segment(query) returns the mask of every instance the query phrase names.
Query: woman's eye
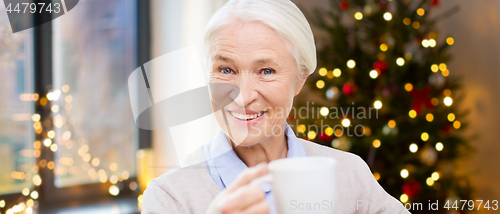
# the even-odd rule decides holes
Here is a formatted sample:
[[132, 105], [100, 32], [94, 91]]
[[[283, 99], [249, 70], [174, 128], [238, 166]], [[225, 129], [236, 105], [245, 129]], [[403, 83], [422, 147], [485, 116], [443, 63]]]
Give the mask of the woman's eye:
[[231, 74], [232, 72], [233, 71], [229, 68], [223, 68], [223, 70], [222, 68], [220, 72], [224, 74]]
[[267, 75], [275, 73], [275, 70], [271, 69], [263, 69], [261, 70], [262, 74]]

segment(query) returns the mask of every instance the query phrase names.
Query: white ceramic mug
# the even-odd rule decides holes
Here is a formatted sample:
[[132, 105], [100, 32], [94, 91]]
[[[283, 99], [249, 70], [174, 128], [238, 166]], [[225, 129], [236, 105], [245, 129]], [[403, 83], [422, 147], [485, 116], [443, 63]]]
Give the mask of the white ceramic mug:
[[265, 182], [269, 182], [272, 187], [271, 191], [274, 199], [274, 203], [278, 213], [283, 214], [306, 213], [334, 213], [334, 209], [332, 209], [332, 203], [336, 200], [335, 195], [335, 166], [336, 162], [333, 158], [313, 156], [315, 157], [286, 158], [273, 161], [268, 164], [270, 173], [253, 181], [258, 183]]

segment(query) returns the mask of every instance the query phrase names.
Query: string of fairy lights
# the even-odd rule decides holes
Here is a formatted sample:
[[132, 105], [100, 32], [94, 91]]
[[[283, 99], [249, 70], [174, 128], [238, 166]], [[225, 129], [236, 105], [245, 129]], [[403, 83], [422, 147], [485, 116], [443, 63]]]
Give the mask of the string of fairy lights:
[[[443, 142], [436, 142], [433, 148], [419, 148], [417, 144], [411, 143], [407, 149], [412, 153], [422, 152], [421, 156], [425, 158], [437, 158], [436, 152], [442, 152], [445, 148]], [[450, 73], [445, 63], [431, 64], [432, 78], [430, 81], [436, 81], [443, 83]], [[443, 105], [449, 107], [453, 105], [453, 100], [450, 89], [444, 89], [441, 97], [433, 97], [430, 101], [433, 106]], [[332, 140], [332, 147], [342, 149], [343, 131], [340, 129], [335, 129], [331, 127], [327, 127], [324, 132], [328, 137], [334, 135], [338, 138]], [[339, 78], [344, 73], [340, 68], [328, 69], [323, 67], [317, 70], [320, 77], [330, 79]], [[420, 45], [424, 48], [433, 48], [437, 46], [436, 36], [436, 32], [430, 32], [427, 38], [422, 40]], [[309, 140], [313, 140], [320, 135], [313, 130], [307, 131], [306, 124], [300, 124], [296, 127], [298, 132], [306, 135]], [[434, 183], [440, 179], [440, 172], [435, 171], [425, 180], [425, 184], [439, 188], [439, 183]], [[451, 124], [452, 128], [458, 129], [462, 126], [454, 113], [448, 113], [446, 118]], [[334, 86], [326, 90], [326, 97], [330, 99], [336, 98], [343, 89]], [[398, 66], [404, 66], [406, 62], [412, 59], [412, 53], [406, 53], [405, 56], [397, 57], [395, 61]], [[397, 125], [395, 120], [389, 120], [382, 130], [384, 134], [390, 133]], [[403, 23], [416, 29], [420, 29], [420, 23], [417, 21], [413, 21], [409, 18], [404, 18]], [[377, 79], [381, 74], [381, 70], [377, 69], [373, 69], [367, 73], [371, 79]], [[407, 168], [400, 169], [400, 175], [402, 179], [407, 179], [410, 175], [411, 170]], [[373, 102], [373, 108], [379, 110], [384, 107], [382, 100], [376, 98]], [[373, 139], [372, 144], [373, 148], [377, 149], [384, 145], [380, 139]], [[316, 88], [323, 89], [327, 86], [323, 79], [318, 79], [315, 84]], [[340, 122], [342, 126], [348, 128], [351, 124], [350, 118], [343, 118]], [[356, 67], [356, 61], [351, 59], [346, 62], [347, 69], [352, 69]], [[329, 108], [325, 106], [320, 108], [320, 114], [326, 117], [330, 112]], [[430, 135], [426, 132], [421, 132], [420, 137], [423, 142], [428, 142]], [[409, 118], [414, 119], [418, 117], [417, 110], [411, 109], [408, 113]], [[405, 91], [409, 93], [415, 90], [411, 83], [406, 83], [404, 86]], [[378, 46], [383, 53], [389, 50], [390, 45], [383, 43]], [[435, 118], [431, 112], [424, 115], [427, 122], [433, 122]], [[393, 16], [390, 12], [383, 13], [383, 19], [387, 21], [391, 21]], [[399, 198], [402, 203], [409, 202], [409, 196], [404, 193]], [[358, 11], [354, 13], [355, 20], [363, 20], [363, 13]], [[452, 37], [447, 37], [444, 41], [448, 45], [452, 46], [455, 42]], [[371, 129], [364, 125], [364, 136], [371, 136]], [[425, 12], [424, 8], [420, 8], [415, 11], [419, 16], [423, 16]], [[381, 178], [380, 172], [374, 172], [373, 175], [377, 181]]]
[[[27, 148], [20, 151], [20, 155], [26, 157], [35, 157], [37, 160], [35, 165], [30, 168], [26, 166], [17, 167], [21, 170], [12, 171], [11, 178], [15, 180], [33, 181], [33, 188], [26, 187], [21, 191], [22, 197], [16, 200], [21, 202], [15, 202], [9, 203], [3, 199], [0, 200], [0, 209], [5, 209], [6, 214], [26, 213], [27, 214], [36, 213], [38, 202], [40, 187], [43, 182], [39, 172], [40, 168], [46, 168], [51, 171], [57, 176], [64, 176], [68, 174], [79, 175], [80, 171], [84, 170], [88, 175], [92, 181], [97, 181], [111, 184], [108, 190], [109, 194], [116, 197], [125, 186], [120, 183], [129, 179], [130, 175], [128, 171], [118, 172], [118, 163], [112, 163], [108, 166], [104, 166], [98, 157], [94, 157], [89, 153], [90, 149], [87, 139], [78, 139], [77, 143], [73, 143], [75, 136], [68, 130], [63, 130], [58, 139], [54, 127], [61, 129], [65, 127], [69, 127], [75, 122], [74, 118], [62, 113], [60, 106], [55, 103], [63, 97], [62, 104], [63, 108], [68, 112], [72, 109], [73, 96], [69, 94], [70, 87], [66, 84], [60, 89], [54, 90], [41, 97], [37, 93], [31, 94], [21, 94], [19, 98], [23, 101], [34, 102], [44, 108], [50, 108], [51, 115], [44, 119], [40, 114], [16, 114], [11, 116], [12, 121], [22, 121], [31, 120], [33, 123], [33, 128], [39, 140], [34, 141], [31, 148]], [[62, 145], [71, 150], [74, 146], [78, 146], [77, 151], [79, 157], [74, 157], [70, 154], [61, 154], [58, 160], [49, 161], [41, 157], [43, 147], [48, 148], [50, 152], [56, 153]], [[129, 183], [128, 188], [134, 191], [138, 189], [138, 184], [134, 181]], [[74, 158], [80, 158], [84, 164], [77, 166]], [[142, 196], [138, 196], [139, 207], [142, 202]], [[7, 204], [16, 204], [9, 208], [6, 208]]]

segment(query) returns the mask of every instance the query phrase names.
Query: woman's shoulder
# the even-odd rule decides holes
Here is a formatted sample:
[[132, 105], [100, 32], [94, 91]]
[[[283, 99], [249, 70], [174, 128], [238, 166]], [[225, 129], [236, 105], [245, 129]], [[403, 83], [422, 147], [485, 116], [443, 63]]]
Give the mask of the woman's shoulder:
[[340, 150], [322, 145], [309, 141], [302, 139], [300, 139], [308, 156], [323, 156], [330, 157], [336, 160], [337, 164], [337, 169], [343, 171], [347, 173], [354, 173], [360, 175], [368, 176], [372, 176], [371, 170], [363, 159], [356, 154]]
[[166, 210], [174, 212], [186, 213], [200, 213], [207, 208], [212, 199], [217, 195], [220, 190], [210, 177], [205, 161], [198, 162], [199, 158], [194, 156], [200, 155], [195, 152], [187, 157], [178, 165], [172, 169], [151, 181], [144, 193], [143, 206], [146, 210], [155, 212], [142, 212], [145, 213], [165, 213]]
[[158, 186], [167, 188], [168, 186], [169, 190], [176, 189], [190, 189], [190, 187], [203, 186], [213, 187], [214, 185], [218, 189], [212, 179], [209, 173], [206, 162], [200, 148], [193, 153], [190, 154], [185, 158], [176, 166], [160, 176], [153, 180]]
[[306, 152], [309, 156], [327, 156], [331, 157], [335, 159], [338, 159], [350, 161], [357, 161], [362, 160], [359, 156], [353, 153], [348, 152], [340, 150], [316, 143], [307, 140], [301, 139], [300, 140], [303, 145]]

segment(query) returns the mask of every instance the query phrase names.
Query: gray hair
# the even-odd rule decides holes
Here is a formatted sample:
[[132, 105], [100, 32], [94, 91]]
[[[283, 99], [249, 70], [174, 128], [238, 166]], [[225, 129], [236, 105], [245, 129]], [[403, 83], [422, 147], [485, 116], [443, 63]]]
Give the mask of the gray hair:
[[316, 49], [313, 34], [309, 24], [306, 18], [297, 6], [289, 0], [229, 0], [222, 8], [217, 11], [209, 21], [205, 29], [205, 34], [204, 41], [207, 60], [211, 60], [210, 56], [214, 37], [223, 27], [236, 22], [248, 22], [257, 21], [266, 25], [275, 30], [282, 39], [289, 43], [289, 50], [296, 60], [300, 76], [306, 72], [312, 74], [315, 70], [317, 65], [316, 56]]

